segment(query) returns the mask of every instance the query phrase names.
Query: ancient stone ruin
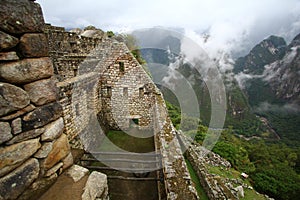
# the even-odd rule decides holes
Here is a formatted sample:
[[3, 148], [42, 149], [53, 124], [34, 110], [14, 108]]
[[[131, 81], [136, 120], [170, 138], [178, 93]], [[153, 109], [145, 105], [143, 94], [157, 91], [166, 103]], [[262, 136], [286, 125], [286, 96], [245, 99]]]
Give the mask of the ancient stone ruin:
[[[199, 199], [187, 168], [181, 147], [188, 150], [184, 153], [200, 179], [201, 184], [209, 199], [237, 199], [244, 194], [243, 188], [252, 188], [237, 180], [223, 180], [217, 175], [208, 173], [207, 164], [227, 169], [231, 167], [230, 163], [219, 156], [208, 151], [174, 128], [169, 118], [162, 94], [140, 64], [131, 53], [125, 44], [107, 36], [103, 31], [90, 27], [84, 30], [76, 29], [70, 31], [45, 23], [40, 5], [31, 0], [1, 0], [0, 5], [0, 177], [0, 200], [13, 199], [60, 199], [107, 200], [111, 191], [116, 188], [109, 188], [109, 176], [101, 172], [89, 170], [82, 165], [91, 159], [88, 155], [97, 152], [109, 130], [121, 130], [125, 132], [132, 129], [152, 133], [154, 146], [155, 164], [157, 168], [153, 169], [154, 178], [142, 177], [143, 173], [137, 173], [135, 179], [155, 181], [154, 187], [158, 194], [156, 199], [181, 200], [192, 200]], [[112, 152], [116, 155], [138, 156], [132, 153]], [[95, 165], [93, 169], [102, 168]]]
[[[52, 26], [45, 23], [40, 5], [31, 0], [2, 0], [0, 4], [0, 15], [1, 19], [0, 30], [0, 159], [0, 199], [38, 199], [54, 183], [61, 177], [77, 171], [81, 176], [86, 176], [88, 172], [76, 164], [77, 159], [72, 153], [72, 149], [93, 150], [95, 142], [101, 135], [105, 135], [107, 130], [127, 130], [133, 122], [141, 129], [151, 129], [155, 134], [155, 152], [161, 155], [163, 179], [159, 192], [164, 193], [166, 199], [187, 199], [192, 200], [198, 198], [191, 180], [176, 136], [176, 132], [168, 116], [165, 104], [162, 95], [150, 78], [124, 44], [107, 37], [105, 33], [95, 30], [87, 30], [83, 33], [75, 32], [68, 32], [63, 28]], [[105, 174], [93, 172], [89, 176], [79, 199], [107, 199], [109, 191]], [[99, 134], [92, 138], [95, 131]]]

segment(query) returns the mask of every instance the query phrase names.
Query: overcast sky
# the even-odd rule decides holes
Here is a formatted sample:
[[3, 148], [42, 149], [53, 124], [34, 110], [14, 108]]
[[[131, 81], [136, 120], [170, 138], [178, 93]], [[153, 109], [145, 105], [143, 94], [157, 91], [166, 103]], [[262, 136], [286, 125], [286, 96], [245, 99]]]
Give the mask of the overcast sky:
[[154, 26], [173, 27], [179, 27], [199, 33], [205, 31], [212, 35], [216, 41], [223, 43], [227, 43], [233, 40], [240, 42], [246, 38], [251, 45], [258, 42], [272, 34], [282, 36], [289, 42], [296, 34], [300, 33], [300, 0], [150, 0], [65, 0], [37, 0], [42, 6], [46, 21], [54, 25], [63, 26], [68, 28], [83, 27], [89, 25], [93, 25], [106, 31], [111, 30], [118, 32], [143, 28], [149, 28]]

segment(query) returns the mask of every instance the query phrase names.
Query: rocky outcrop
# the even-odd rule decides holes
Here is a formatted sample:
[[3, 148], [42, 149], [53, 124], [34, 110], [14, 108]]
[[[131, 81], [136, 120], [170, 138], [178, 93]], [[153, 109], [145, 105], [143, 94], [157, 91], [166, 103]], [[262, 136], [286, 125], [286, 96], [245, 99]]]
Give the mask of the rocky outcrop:
[[241, 72], [255, 74], [261, 74], [264, 70], [264, 66], [282, 58], [285, 55], [287, 47], [285, 40], [283, 38], [275, 36], [270, 36], [255, 46], [249, 53], [249, 54], [244, 57], [242, 57], [238, 58], [235, 64], [234, 68], [234, 72], [237, 73]]

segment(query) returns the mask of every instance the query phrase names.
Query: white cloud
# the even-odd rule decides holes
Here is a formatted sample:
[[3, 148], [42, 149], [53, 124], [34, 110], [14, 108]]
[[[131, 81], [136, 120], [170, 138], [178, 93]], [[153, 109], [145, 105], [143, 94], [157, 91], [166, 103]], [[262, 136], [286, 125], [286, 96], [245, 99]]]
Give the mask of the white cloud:
[[290, 0], [286, 1], [278, 0], [253, 0], [249, 1], [233, 0], [162, 0], [146, 0], [142, 1], [134, 0], [112, 0], [106, 1], [100, 0], [66, 0], [62, 1], [58, 0], [37, 0], [42, 6], [45, 16], [46, 21], [55, 25], [64, 26], [68, 28], [82, 27], [91, 24], [105, 30], [111, 30], [119, 32], [123, 30], [131, 30], [156, 26], [173, 27], [181, 27], [188, 30], [192, 30], [201, 33], [206, 30], [210, 35], [210, 39], [206, 45], [215, 55], [220, 49], [235, 54], [246, 53], [252, 47], [266, 37], [272, 34], [283, 36], [289, 41], [300, 31], [300, 0]]
[[258, 112], [268, 112], [266, 111], [281, 112], [296, 113], [300, 111], [300, 109], [299, 105], [292, 103], [281, 105], [271, 104], [268, 102], [263, 102], [258, 105], [260, 106], [253, 108]]
[[246, 85], [248, 80], [255, 78], [261, 78], [264, 76], [262, 75], [256, 75], [250, 74], [246, 74], [242, 72], [239, 73], [235, 75], [234, 76], [235, 80], [237, 81], [240, 88], [243, 89], [244, 89]]

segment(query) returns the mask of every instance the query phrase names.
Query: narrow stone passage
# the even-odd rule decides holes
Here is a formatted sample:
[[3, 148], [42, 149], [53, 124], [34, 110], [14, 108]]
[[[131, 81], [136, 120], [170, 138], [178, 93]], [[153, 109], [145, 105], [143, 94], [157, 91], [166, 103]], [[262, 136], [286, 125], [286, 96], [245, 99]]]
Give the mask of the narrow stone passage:
[[[90, 154], [85, 154], [82, 160], [82, 164], [91, 170], [96, 170], [106, 174], [108, 177], [109, 195], [111, 200], [135, 200], [139, 199], [146, 200], [155, 200], [159, 199], [158, 188], [158, 182], [160, 181], [161, 175], [158, 170], [154, 171], [148, 172], [149, 167], [154, 170], [159, 168], [161, 159], [159, 155], [154, 152], [155, 148], [154, 139], [150, 130], [139, 130], [136, 128], [132, 128], [128, 131], [130, 135], [121, 131], [109, 131], [99, 148], [99, 152], [93, 152]], [[114, 168], [117, 168], [121, 170], [115, 170]]]

